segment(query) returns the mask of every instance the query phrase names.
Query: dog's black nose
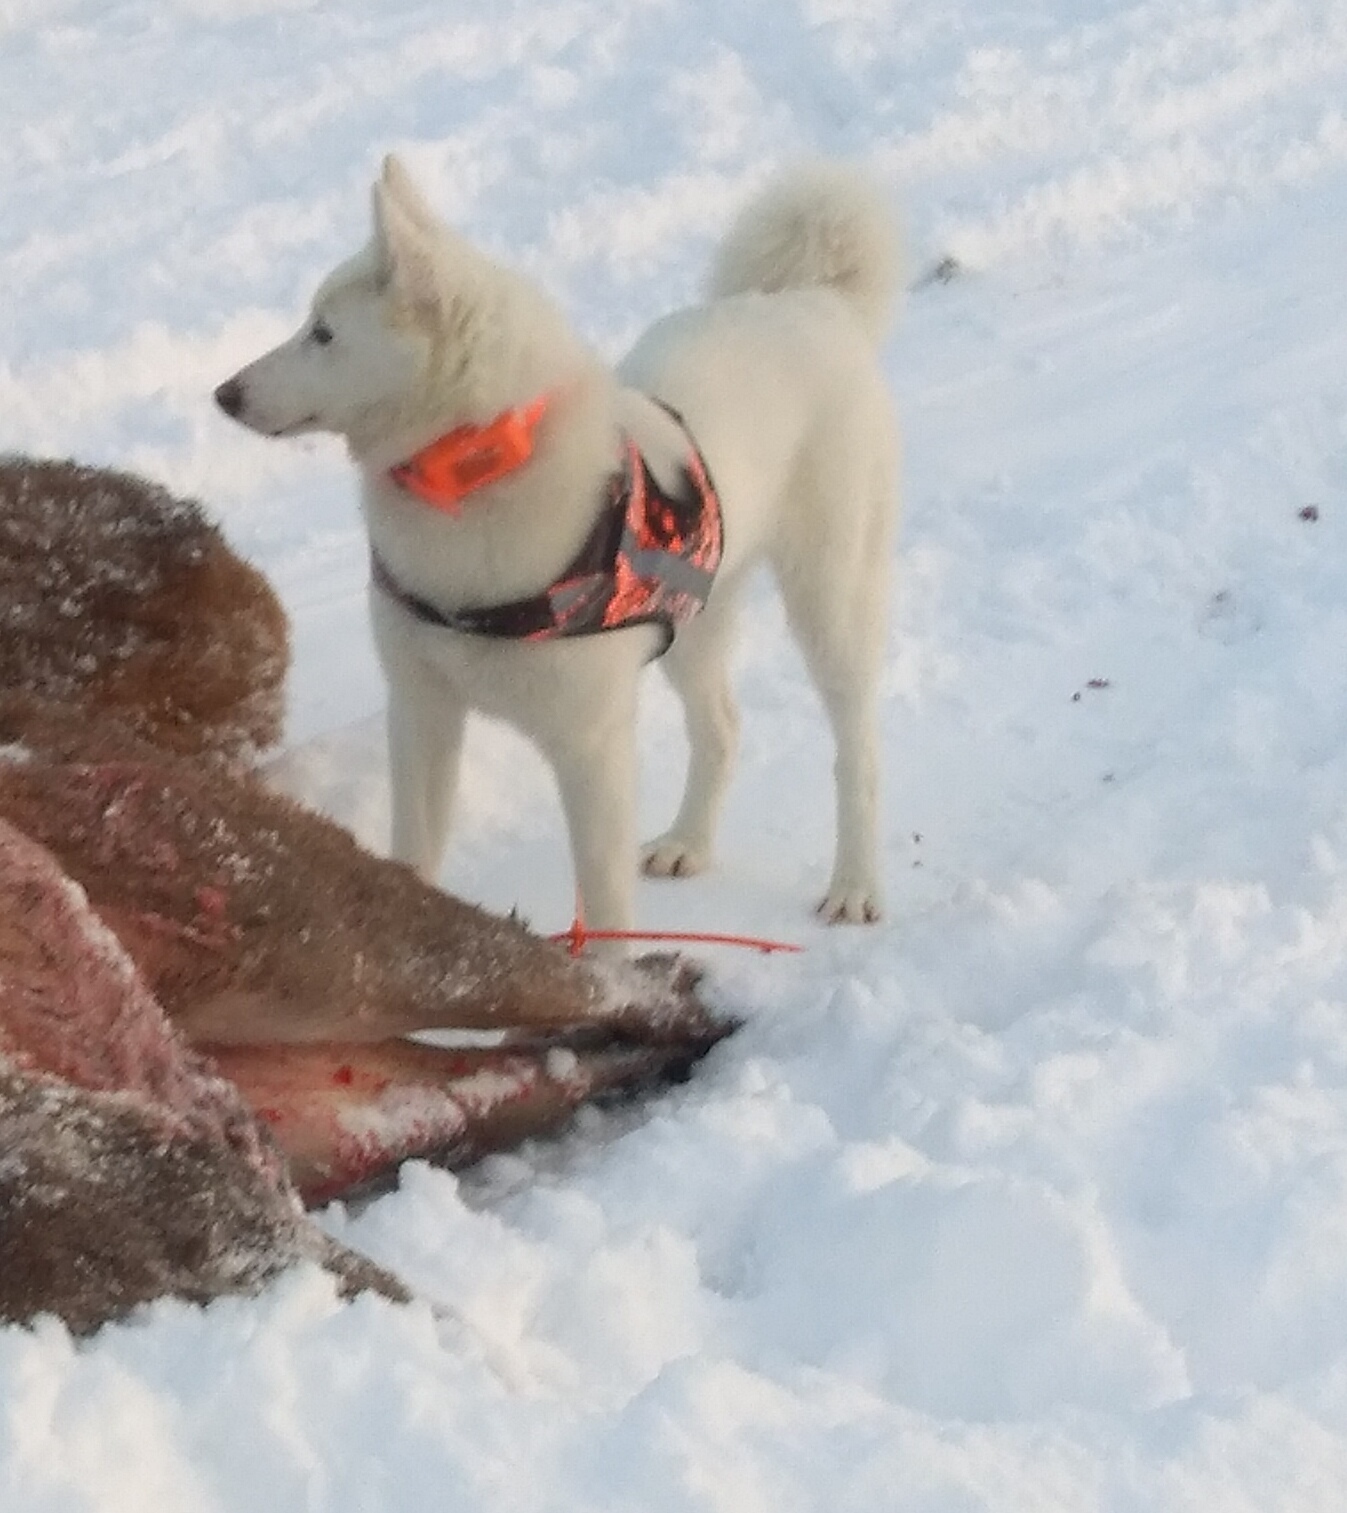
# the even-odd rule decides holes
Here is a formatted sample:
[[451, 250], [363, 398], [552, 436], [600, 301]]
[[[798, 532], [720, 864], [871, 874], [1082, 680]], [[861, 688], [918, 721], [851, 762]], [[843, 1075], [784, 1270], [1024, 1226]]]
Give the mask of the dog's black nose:
[[222, 410], [232, 418], [237, 418], [242, 410], [244, 402], [243, 387], [236, 377], [223, 383], [214, 391], [214, 398]]

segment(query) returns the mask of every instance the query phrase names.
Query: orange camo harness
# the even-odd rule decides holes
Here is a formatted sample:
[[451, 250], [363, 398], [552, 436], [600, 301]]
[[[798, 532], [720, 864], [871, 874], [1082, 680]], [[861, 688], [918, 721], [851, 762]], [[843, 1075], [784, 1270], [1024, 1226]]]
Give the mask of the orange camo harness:
[[[674, 489], [664, 490], [634, 442], [625, 438], [621, 465], [610, 481], [607, 501], [590, 535], [571, 564], [541, 593], [501, 605], [445, 611], [405, 589], [377, 553], [372, 554], [372, 577], [378, 586], [423, 622], [471, 634], [535, 641], [594, 634], [638, 624], [661, 626], [664, 641], [654, 655], [667, 651], [677, 629], [703, 607], [724, 551], [721, 505], [702, 456], [691, 441]], [[406, 465], [392, 476], [421, 498], [420, 490], [408, 487]], [[680, 415], [663, 406], [686, 432]]]

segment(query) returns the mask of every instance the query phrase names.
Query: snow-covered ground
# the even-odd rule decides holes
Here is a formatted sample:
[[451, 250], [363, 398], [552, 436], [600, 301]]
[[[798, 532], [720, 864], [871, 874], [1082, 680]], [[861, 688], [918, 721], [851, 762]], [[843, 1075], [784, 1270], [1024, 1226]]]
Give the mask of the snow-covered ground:
[[[316, 278], [365, 234], [368, 183], [385, 149], [399, 149], [457, 225], [550, 285], [602, 349], [617, 354], [644, 320], [695, 293], [707, 250], [735, 203], [774, 162], [817, 148], [869, 161], [905, 210], [914, 289], [887, 355], [907, 431], [906, 510], [885, 703], [890, 919], [879, 929], [825, 932], [807, 912], [826, 875], [829, 753], [802, 671], [765, 585], [742, 637], [745, 749], [714, 874], [642, 890], [649, 924], [766, 931], [805, 943], [803, 957], [717, 959], [715, 991], [749, 1020], [686, 1087], [635, 1113], [592, 1118], [564, 1142], [459, 1178], [413, 1165], [395, 1196], [324, 1221], [461, 1316], [364, 1300], [342, 1307], [321, 1275], [296, 1273], [258, 1300], [196, 1310], [167, 1303], [78, 1347], [56, 1326], [0, 1331], [0, 1508], [28, 1513], [715, 1510], [719, 1513], [1342, 1509], [1347, 1488], [1347, 0], [381, 0], [0, 0], [0, 446], [133, 467], [204, 499], [281, 588], [296, 627], [288, 780], [381, 845], [387, 808], [353, 484], [334, 444], [266, 445], [212, 412], [210, 387], [293, 325]], [[515, 737], [482, 728], [469, 747], [463, 824], [445, 884], [553, 929], [568, 922], [569, 882], [551, 779]], [[653, 678], [643, 720], [647, 828], [669, 813], [682, 763], [676, 709]], [[951, 255], [962, 271], [949, 283], [921, 277]]]

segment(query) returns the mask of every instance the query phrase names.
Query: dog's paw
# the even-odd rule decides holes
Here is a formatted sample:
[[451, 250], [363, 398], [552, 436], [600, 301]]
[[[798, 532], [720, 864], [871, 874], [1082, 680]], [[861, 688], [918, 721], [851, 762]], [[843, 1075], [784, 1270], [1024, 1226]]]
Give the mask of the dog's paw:
[[645, 846], [642, 856], [642, 870], [647, 876], [660, 878], [692, 876], [706, 870], [710, 862], [710, 848], [690, 843], [670, 833]]
[[882, 904], [877, 890], [860, 887], [833, 886], [817, 908], [816, 913], [828, 924], [871, 924], [879, 922], [883, 915]]

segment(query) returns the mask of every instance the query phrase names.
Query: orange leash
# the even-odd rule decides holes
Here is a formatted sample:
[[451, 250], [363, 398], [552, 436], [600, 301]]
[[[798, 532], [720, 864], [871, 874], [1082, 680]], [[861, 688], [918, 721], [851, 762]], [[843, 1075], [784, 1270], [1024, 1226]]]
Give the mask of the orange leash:
[[616, 930], [590, 931], [586, 929], [582, 901], [577, 890], [575, 918], [570, 928], [549, 937], [554, 943], [568, 943], [570, 955], [580, 957], [589, 941], [642, 941], [664, 943], [725, 945], [757, 950], [763, 954], [786, 953], [801, 953], [804, 948], [797, 944], [756, 937], [727, 934], [677, 931], [622, 931]]

